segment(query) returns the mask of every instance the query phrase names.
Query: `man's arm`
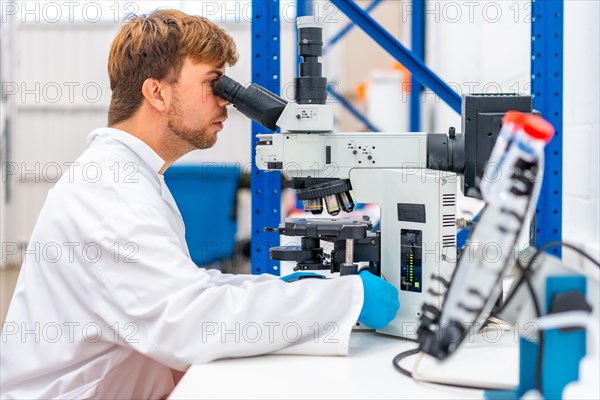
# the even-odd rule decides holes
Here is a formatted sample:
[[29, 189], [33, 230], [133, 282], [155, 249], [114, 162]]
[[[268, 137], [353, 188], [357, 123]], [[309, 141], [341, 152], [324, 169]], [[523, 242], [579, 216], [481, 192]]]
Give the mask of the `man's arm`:
[[194, 363], [205, 362], [220, 358], [250, 356], [282, 350], [306, 354], [339, 355], [347, 353], [350, 332], [360, 313], [363, 301], [363, 290], [360, 278], [356, 276], [330, 280], [302, 281], [290, 284], [270, 276], [240, 277], [222, 274], [197, 268], [182, 250], [176, 235], [168, 229], [170, 223], [160, 210], [150, 207], [125, 207], [117, 214], [106, 218], [90, 239], [107, 249], [117, 243], [133, 243], [137, 250], [134, 254], [121, 253], [117, 258], [104, 258], [91, 269], [98, 291], [94, 306], [96, 314], [110, 325], [116, 322], [135, 324], [138, 330], [136, 340], [126, 344], [141, 352], [175, 369], [182, 369]]

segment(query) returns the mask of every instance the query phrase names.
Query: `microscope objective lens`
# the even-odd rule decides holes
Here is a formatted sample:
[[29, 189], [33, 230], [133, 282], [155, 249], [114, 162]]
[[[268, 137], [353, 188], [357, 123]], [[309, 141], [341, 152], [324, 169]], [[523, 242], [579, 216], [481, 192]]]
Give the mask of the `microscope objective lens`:
[[309, 199], [304, 201], [304, 211], [306, 212], [310, 212], [315, 215], [321, 214], [323, 210], [322, 200], [323, 199], [320, 198], [316, 199]]
[[338, 201], [337, 195], [331, 195], [325, 197], [325, 203], [327, 208], [327, 212], [332, 216], [335, 216], [339, 214], [340, 210], [340, 205]]
[[338, 200], [341, 205], [342, 210], [348, 213], [352, 212], [354, 208], [355, 205], [352, 197], [350, 193], [351, 192], [345, 192], [338, 194]]

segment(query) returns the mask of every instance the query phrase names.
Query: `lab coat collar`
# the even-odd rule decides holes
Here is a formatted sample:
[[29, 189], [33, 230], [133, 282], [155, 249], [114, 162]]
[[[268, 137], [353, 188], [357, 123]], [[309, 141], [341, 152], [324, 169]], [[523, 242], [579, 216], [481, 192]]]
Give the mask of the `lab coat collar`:
[[104, 127], [93, 130], [88, 136], [87, 140], [88, 146], [97, 139], [101, 139], [114, 140], [124, 145], [128, 148], [142, 161], [146, 164], [160, 188], [161, 195], [163, 199], [172, 209], [174, 213], [181, 222], [181, 234], [185, 236], [185, 229], [183, 226], [183, 220], [174, 198], [171, 193], [166, 183], [163, 175], [159, 173], [165, 162], [154, 150], [144, 142], [138, 138], [124, 131], [113, 128]]
[[149, 146], [144, 142], [138, 138], [124, 131], [114, 128], [104, 127], [93, 130], [88, 136], [87, 141], [89, 146], [96, 138], [111, 139], [115, 140], [125, 145], [141, 159], [145, 162], [152, 172], [158, 174], [166, 162]]

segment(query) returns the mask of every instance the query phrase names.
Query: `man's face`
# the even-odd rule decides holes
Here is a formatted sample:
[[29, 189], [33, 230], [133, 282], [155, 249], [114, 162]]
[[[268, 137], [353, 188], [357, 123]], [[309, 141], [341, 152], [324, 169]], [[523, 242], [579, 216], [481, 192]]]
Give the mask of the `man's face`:
[[227, 101], [213, 94], [213, 85], [224, 72], [224, 67], [218, 68], [209, 64], [195, 63], [187, 56], [183, 64], [178, 81], [173, 87], [172, 103], [168, 113], [168, 129], [174, 134], [187, 142], [196, 149], [203, 149], [212, 147], [216, 142], [218, 132], [222, 130], [224, 122], [227, 118]]

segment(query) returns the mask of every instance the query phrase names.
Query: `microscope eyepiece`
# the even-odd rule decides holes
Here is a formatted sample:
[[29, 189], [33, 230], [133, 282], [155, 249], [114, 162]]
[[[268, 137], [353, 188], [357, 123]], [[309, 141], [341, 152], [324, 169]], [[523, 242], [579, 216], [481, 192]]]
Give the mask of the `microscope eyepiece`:
[[217, 82], [214, 88], [214, 93], [218, 96], [226, 100], [230, 103], [235, 105], [237, 101], [238, 95], [239, 90], [246, 90], [243, 86], [236, 81], [232, 79], [227, 76], [222, 76]]
[[218, 81], [214, 88], [214, 94], [226, 100], [233, 105], [236, 109], [249, 118], [269, 129], [274, 131], [278, 128], [276, 124], [287, 103], [285, 100], [271, 92], [255, 84], [251, 84], [246, 88], [234, 80], [226, 76], [222, 76]]
[[298, 104], [325, 104], [327, 96], [327, 79], [322, 76], [322, 66], [318, 59], [322, 55], [323, 43], [323, 30], [321, 22], [315, 22], [313, 16], [306, 16], [298, 18], [298, 54], [302, 59], [299, 70], [300, 76], [295, 79], [295, 99]]

